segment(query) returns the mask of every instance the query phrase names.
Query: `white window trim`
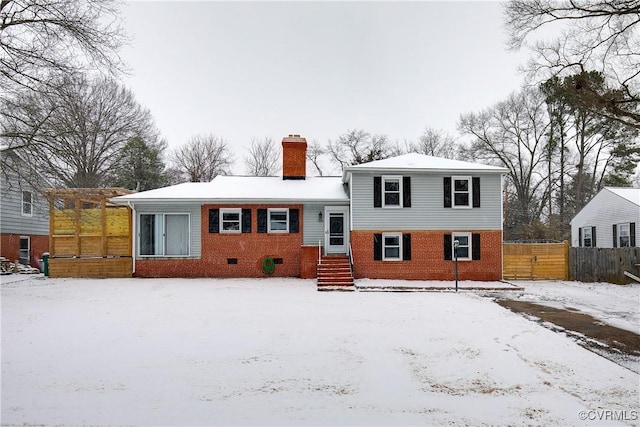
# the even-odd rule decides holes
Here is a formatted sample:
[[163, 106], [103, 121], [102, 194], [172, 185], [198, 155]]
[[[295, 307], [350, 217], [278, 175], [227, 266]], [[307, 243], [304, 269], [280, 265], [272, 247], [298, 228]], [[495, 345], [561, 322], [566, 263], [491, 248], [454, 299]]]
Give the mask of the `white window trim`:
[[[390, 233], [382, 233], [382, 261], [403, 261], [403, 244], [402, 233], [398, 232], [394, 232]], [[385, 243], [386, 237], [397, 237], [399, 244], [399, 258], [386, 258], [386, 245]]]
[[[34, 216], [33, 215], [33, 192], [24, 190], [21, 193], [21, 216], [30, 217]], [[25, 193], [29, 193], [30, 197], [30, 199], [27, 203], [25, 200]], [[25, 213], [25, 209], [24, 209], [27, 204], [30, 206], [30, 211], [29, 213]]]
[[[617, 234], [616, 238], [617, 238], [618, 247], [623, 247], [622, 245], [621, 238], [626, 236], [629, 240], [629, 248], [631, 245], [631, 236], [630, 223], [619, 223], [621, 224], [617, 224]], [[624, 226], [626, 230], [626, 233], [623, 237], [622, 230]], [[628, 246], [623, 246], [626, 247]]]
[[[472, 176], [452, 176], [451, 189], [451, 202], [452, 208], [457, 209], [471, 209], [473, 206], [473, 197]], [[468, 181], [468, 205], [456, 205], [455, 198], [456, 191], [455, 190], [455, 184], [456, 180], [461, 181]]]
[[[381, 190], [382, 206], [383, 208], [387, 208], [394, 209], [403, 207], [403, 177], [399, 175], [388, 175], [386, 176], [382, 176]], [[385, 188], [386, 188], [385, 184], [387, 180], [392, 181], [398, 181], [399, 185], [399, 205], [386, 205], [386, 192]]]
[[585, 227], [581, 227], [582, 232], [581, 233], [582, 237], [582, 241], [580, 242], [580, 246], [582, 247], [586, 247], [585, 242], [587, 231], [589, 235], [590, 244], [591, 245], [587, 247], [593, 247], [593, 243], [592, 228], [591, 226], [587, 226]]
[[[142, 224], [140, 219], [142, 215], [162, 215], [163, 219], [162, 228], [162, 245], [163, 255], [142, 255], [140, 246], [141, 242], [140, 233], [140, 229], [137, 230], [137, 236], [138, 244], [137, 253], [139, 258], [184, 258], [191, 257], [192, 241], [191, 230], [192, 232], [191, 223], [191, 214], [184, 212], [169, 212], [165, 213], [153, 212], [143, 212], [138, 214], [138, 224]], [[188, 254], [184, 255], [168, 255], [164, 254], [166, 246], [165, 238], [166, 236], [166, 215], [186, 215], [188, 218]]]
[[[242, 208], [220, 208], [219, 215], [219, 232], [222, 234], [238, 234], [242, 233]], [[238, 230], [224, 230], [223, 224], [224, 224], [223, 218], [225, 213], [231, 213], [238, 214], [238, 220], [239, 226]]]
[[[272, 233], [281, 234], [289, 233], [289, 208], [269, 208], [267, 211], [267, 229], [268, 233]], [[286, 227], [285, 230], [272, 230], [271, 225], [272, 227], [271, 220], [271, 213], [286, 213], [286, 219], [285, 223]]]
[[464, 232], [454, 232], [450, 235], [452, 236], [451, 241], [452, 244], [451, 251], [452, 260], [455, 260], [454, 242], [455, 242], [457, 236], [466, 236], [468, 240], [468, 257], [458, 257], [458, 261], [473, 261], [472, 246], [472, 233]]

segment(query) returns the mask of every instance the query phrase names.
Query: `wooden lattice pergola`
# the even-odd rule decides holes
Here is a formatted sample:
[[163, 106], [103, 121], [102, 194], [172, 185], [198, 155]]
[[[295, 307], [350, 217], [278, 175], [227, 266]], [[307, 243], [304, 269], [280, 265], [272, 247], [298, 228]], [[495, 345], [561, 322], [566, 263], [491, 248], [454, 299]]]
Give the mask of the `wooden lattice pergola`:
[[131, 213], [129, 207], [114, 205], [108, 199], [133, 192], [123, 188], [77, 188], [75, 189], [51, 189], [44, 192], [49, 201], [50, 215], [50, 244], [49, 273], [50, 277], [130, 277], [132, 269], [131, 232]]

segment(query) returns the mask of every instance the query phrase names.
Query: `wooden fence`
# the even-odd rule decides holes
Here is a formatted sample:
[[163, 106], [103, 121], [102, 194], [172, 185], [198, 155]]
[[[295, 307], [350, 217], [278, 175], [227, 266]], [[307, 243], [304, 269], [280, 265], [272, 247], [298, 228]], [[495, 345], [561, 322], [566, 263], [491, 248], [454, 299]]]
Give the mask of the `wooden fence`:
[[132, 268], [131, 210], [125, 206], [115, 206], [108, 202], [108, 198], [130, 192], [122, 189], [59, 189], [48, 191], [50, 206], [50, 243], [49, 273], [50, 277], [131, 277]]
[[632, 279], [624, 275], [624, 270], [636, 276], [640, 276], [640, 248], [636, 247], [614, 248], [594, 248], [574, 247], [569, 249], [569, 256], [570, 276], [571, 280], [587, 282], [605, 282], [621, 284], [625, 284], [634, 282]]
[[565, 241], [562, 243], [503, 243], [503, 275], [504, 279], [552, 279], [567, 280], [569, 277], [568, 266], [568, 257], [569, 243]]

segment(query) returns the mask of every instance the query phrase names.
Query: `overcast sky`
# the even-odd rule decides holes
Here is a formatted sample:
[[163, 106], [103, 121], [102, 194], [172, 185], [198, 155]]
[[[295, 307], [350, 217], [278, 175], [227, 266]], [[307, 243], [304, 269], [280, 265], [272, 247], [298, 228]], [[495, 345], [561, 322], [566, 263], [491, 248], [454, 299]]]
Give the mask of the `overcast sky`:
[[523, 79], [517, 68], [526, 61], [526, 52], [514, 53], [506, 50], [501, 3], [493, 2], [136, 2], [124, 4], [123, 13], [132, 44], [122, 52], [133, 74], [124, 80], [136, 94], [138, 101], [150, 109], [162, 134], [172, 147], [183, 144], [194, 134], [213, 133], [226, 139], [235, 149], [237, 158], [242, 158], [251, 139], [268, 136], [280, 141], [283, 136], [294, 132], [323, 143], [353, 128], [360, 128], [372, 133], [388, 135], [392, 140], [415, 140], [427, 126], [456, 134], [456, 123], [461, 113], [476, 112], [493, 105], [521, 86]]

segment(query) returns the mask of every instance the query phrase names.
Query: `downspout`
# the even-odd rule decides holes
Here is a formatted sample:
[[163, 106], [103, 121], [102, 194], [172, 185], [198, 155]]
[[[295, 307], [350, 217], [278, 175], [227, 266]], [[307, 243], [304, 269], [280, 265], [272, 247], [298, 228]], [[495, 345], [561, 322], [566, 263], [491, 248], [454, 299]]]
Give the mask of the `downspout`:
[[136, 270], [136, 244], [137, 246], [136, 237], [137, 233], [136, 228], [136, 217], [137, 219], [135, 208], [131, 201], [128, 201], [127, 204], [132, 212], [132, 228], [131, 232], [132, 232], [131, 236], [132, 242], [132, 276], [135, 276]]

